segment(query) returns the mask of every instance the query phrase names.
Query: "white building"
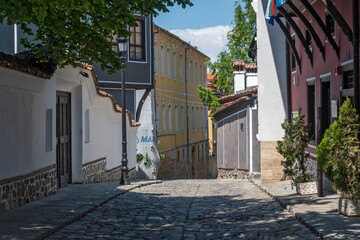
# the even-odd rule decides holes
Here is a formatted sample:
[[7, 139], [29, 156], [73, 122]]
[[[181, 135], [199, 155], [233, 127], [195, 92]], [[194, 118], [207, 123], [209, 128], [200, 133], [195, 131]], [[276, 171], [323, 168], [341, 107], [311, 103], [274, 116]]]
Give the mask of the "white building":
[[[13, 56], [0, 53], [0, 193], [0, 212], [10, 209], [55, 193], [56, 189], [70, 183], [94, 183], [104, 181], [120, 181], [122, 151], [121, 138], [121, 110], [110, 95], [98, 89], [96, 76], [92, 67], [84, 64], [77, 68], [69, 67], [56, 70], [56, 65], [37, 63], [31, 56], [19, 55]], [[131, 120], [129, 112], [127, 115], [127, 132], [129, 169], [134, 169], [136, 164], [136, 135], [139, 124]]]
[[257, 48], [258, 80], [259, 84], [258, 93], [259, 119], [259, 132], [258, 137], [261, 147], [261, 177], [263, 182], [279, 181], [283, 174], [281, 163], [282, 158], [276, 151], [277, 141], [282, 139], [283, 131], [280, 124], [284, 122], [287, 115], [287, 99], [286, 66], [286, 48], [285, 50], [286, 41], [284, 35], [281, 31], [280, 27], [276, 24], [273, 26], [269, 25], [265, 19], [265, 9], [269, 0], [254, 0], [252, 4], [257, 15]]

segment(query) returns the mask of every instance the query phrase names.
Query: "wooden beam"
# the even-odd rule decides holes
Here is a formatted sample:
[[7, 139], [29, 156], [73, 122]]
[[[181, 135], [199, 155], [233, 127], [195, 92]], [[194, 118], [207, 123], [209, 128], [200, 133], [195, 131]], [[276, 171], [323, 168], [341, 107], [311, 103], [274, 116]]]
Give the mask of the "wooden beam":
[[353, 43], [353, 33], [350, 27], [335, 6], [331, 1], [332, 0], [322, 0], [323, 3], [326, 7], [329, 12], [335, 20], [342, 30], [347, 37], [350, 42]]
[[[339, 60], [340, 53], [338, 45], [337, 45], [332, 36], [330, 32], [326, 27], [324, 23], [321, 19], [320, 17], [309, 2], [306, 0], [300, 0], [300, 1], [312, 16], [313, 17], [315, 21], [323, 32], [327, 38], [329, 42], [332, 46], [337, 55], [337, 56]], [[292, 0], [288, 0], [290, 1]]]
[[298, 53], [296, 49], [295, 43], [292, 38], [288, 30], [279, 17], [280, 16], [274, 16], [275, 20], [279, 25], [285, 36], [288, 43], [289, 44], [293, 54], [298, 65], [301, 73], [301, 60]]
[[295, 22], [292, 18], [286, 11], [283, 7], [281, 7], [281, 6], [277, 8], [278, 10], [285, 18], [295, 32], [299, 39], [301, 43], [304, 48], [307, 55], [311, 63], [311, 66], [313, 66], [313, 62], [312, 53], [307, 43], [303, 34]]
[[313, 39], [322, 55], [324, 62], [325, 60], [325, 48], [317, 33], [315, 31], [312, 25], [311, 24], [301, 12], [291, 1], [287, 1], [288, 6], [290, 7], [295, 14], [303, 23], [310, 33]]

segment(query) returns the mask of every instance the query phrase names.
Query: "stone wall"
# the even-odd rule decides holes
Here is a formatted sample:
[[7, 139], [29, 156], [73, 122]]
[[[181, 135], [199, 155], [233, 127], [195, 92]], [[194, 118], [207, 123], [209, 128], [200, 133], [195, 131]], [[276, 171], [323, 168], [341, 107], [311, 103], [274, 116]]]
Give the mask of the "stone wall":
[[10, 209], [15, 208], [51, 195], [56, 193], [57, 185], [56, 169], [55, 165], [51, 165], [28, 174], [23, 176], [20, 176], [0, 181], [0, 213]]
[[248, 179], [249, 177], [249, 171], [247, 170], [229, 169], [218, 169], [218, 179]]
[[102, 158], [85, 164], [83, 164], [82, 171], [82, 183], [85, 184], [89, 184], [103, 182], [106, 180], [106, 158]]
[[283, 167], [281, 164], [282, 159], [283, 161], [283, 157], [278, 153], [276, 149], [277, 143], [276, 141], [263, 141], [260, 143], [261, 147], [261, 179], [262, 183], [269, 183], [276, 182], [280, 181], [283, 175]]
[[157, 178], [162, 179], [181, 179], [194, 178], [192, 179], [201, 178], [208, 178], [208, 147], [207, 140], [199, 143], [190, 145], [190, 159], [191, 160], [187, 161], [187, 150], [186, 146], [181, 147], [166, 151], [163, 151], [164, 155], [165, 155], [164, 159], [161, 159], [158, 173]]
[[[82, 183], [85, 184], [90, 184], [102, 182], [105, 182], [120, 181], [122, 172], [121, 170], [121, 166], [119, 166], [109, 170], [106, 170], [106, 158], [102, 158], [97, 160], [84, 164], [82, 170], [82, 176], [83, 180]], [[136, 178], [136, 173], [135, 168], [130, 170], [129, 169], [128, 177], [129, 175], [129, 180], [135, 180]]]

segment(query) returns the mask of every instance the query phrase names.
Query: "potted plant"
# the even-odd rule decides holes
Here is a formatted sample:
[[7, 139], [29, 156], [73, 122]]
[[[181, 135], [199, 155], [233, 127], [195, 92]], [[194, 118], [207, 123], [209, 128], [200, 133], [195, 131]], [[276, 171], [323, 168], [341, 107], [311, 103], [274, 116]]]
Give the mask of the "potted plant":
[[317, 149], [317, 155], [319, 166], [328, 178], [333, 184], [334, 189], [341, 192], [341, 196], [339, 199], [339, 213], [349, 216], [360, 216], [360, 171], [359, 148], [359, 117], [354, 107], [352, 106], [349, 98], [348, 97], [340, 108], [339, 119], [336, 121], [326, 130], [323, 138]]
[[305, 125], [304, 116], [300, 114], [302, 110], [300, 106], [298, 109], [298, 115], [293, 118], [292, 121], [287, 120], [281, 125], [285, 133], [282, 141], [278, 141], [277, 150], [284, 158], [284, 161], [281, 162], [284, 168], [284, 174], [292, 179], [292, 186], [296, 186], [296, 190], [298, 194], [304, 195], [311, 194], [316, 194], [317, 192], [316, 182], [313, 175], [309, 174], [308, 165], [307, 161], [309, 157], [309, 153], [305, 151], [306, 148], [311, 140], [311, 136], [308, 135], [311, 126]]

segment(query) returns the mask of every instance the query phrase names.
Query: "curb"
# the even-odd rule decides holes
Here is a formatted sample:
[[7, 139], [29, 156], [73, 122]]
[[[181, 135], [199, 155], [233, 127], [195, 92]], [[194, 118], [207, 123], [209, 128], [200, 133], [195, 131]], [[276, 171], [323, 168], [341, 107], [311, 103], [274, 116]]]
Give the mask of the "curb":
[[37, 237], [34, 238], [34, 240], [41, 240], [59, 231], [68, 225], [69, 225], [77, 221], [85, 216], [110, 201], [133, 190], [139, 188], [144, 187], [150, 185], [163, 183], [162, 182], [161, 180], [155, 180], [157, 181], [153, 181], [145, 183], [140, 184], [130, 188], [122, 192], [116, 194], [95, 205], [81, 213], [71, 218], [63, 223], [48, 230]]
[[295, 211], [292, 206], [285, 204], [281, 199], [276, 196], [272, 194], [260, 185], [251, 180], [249, 181], [252, 183], [265, 193], [270, 196], [273, 200], [290, 213], [303, 225], [313, 232], [316, 236], [323, 240], [327, 240], [326, 239], [323, 234], [310, 224], [305, 221], [300, 215], [299, 213], [295, 212]]

